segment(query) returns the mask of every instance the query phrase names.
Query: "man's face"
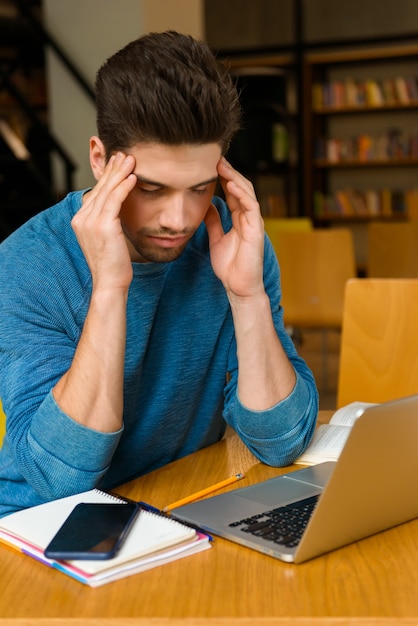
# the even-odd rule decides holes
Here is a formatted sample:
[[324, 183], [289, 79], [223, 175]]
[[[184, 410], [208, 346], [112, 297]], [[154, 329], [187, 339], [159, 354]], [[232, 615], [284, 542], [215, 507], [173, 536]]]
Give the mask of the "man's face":
[[171, 146], [157, 143], [137, 144], [125, 151], [135, 157], [136, 163], [133, 172], [137, 178], [137, 184], [122, 205], [120, 218], [133, 262], [170, 262], [179, 257], [190, 239], [203, 220], [210, 204], [215, 188], [218, 174], [217, 165], [221, 157], [221, 147], [217, 144]]

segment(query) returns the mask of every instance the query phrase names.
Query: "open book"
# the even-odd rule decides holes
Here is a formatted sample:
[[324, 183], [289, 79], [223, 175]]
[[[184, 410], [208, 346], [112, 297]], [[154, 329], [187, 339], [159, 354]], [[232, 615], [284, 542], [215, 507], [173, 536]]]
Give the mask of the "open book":
[[336, 461], [338, 458], [348, 437], [350, 430], [354, 423], [363, 413], [369, 407], [374, 406], [374, 403], [358, 402], [353, 402], [335, 411], [329, 423], [320, 425], [317, 429], [310, 444], [306, 450], [295, 462], [296, 464], [311, 465], [326, 461]]
[[54, 535], [76, 505], [81, 502], [104, 502], [111, 501], [118, 502], [123, 506], [126, 500], [116, 495], [94, 489], [89, 491], [50, 502], [16, 512], [0, 519], [0, 542], [22, 553], [33, 557], [39, 561], [62, 572], [87, 585], [94, 587], [152, 568], [201, 551], [210, 547], [208, 536], [163, 514], [146, 507], [142, 508], [117, 556], [111, 559], [102, 561], [85, 560], [63, 561], [55, 561], [45, 557], [44, 550]]

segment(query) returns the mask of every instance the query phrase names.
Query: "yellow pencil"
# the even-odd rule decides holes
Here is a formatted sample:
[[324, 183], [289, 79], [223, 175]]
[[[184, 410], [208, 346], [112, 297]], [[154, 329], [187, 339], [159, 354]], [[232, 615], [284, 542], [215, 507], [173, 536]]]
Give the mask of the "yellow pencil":
[[229, 485], [243, 478], [245, 474], [239, 473], [229, 478], [219, 482], [211, 486], [204, 489], [184, 498], [174, 502], [166, 506], [163, 510], [165, 512], [171, 511], [173, 509], [178, 507], [192, 502], [221, 488]]

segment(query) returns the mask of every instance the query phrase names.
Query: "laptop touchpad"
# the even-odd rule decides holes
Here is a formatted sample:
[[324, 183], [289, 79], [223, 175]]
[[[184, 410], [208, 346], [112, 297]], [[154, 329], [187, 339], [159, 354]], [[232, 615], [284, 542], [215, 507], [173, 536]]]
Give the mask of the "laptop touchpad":
[[243, 489], [239, 489], [234, 492], [236, 496], [242, 497], [264, 505], [277, 507], [300, 499], [321, 493], [322, 489], [317, 486], [303, 483], [286, 476], [282, 476]]

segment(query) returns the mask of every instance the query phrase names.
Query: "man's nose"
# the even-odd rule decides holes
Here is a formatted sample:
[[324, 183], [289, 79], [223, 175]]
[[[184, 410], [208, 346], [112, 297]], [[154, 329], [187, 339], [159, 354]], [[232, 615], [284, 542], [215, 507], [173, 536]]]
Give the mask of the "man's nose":
[[187, 228], [187, 215], [185, 197], [181, 194], [175, 194], [169, 198], [160, 214], [160, 225], [175, 232], [180, 232]]

